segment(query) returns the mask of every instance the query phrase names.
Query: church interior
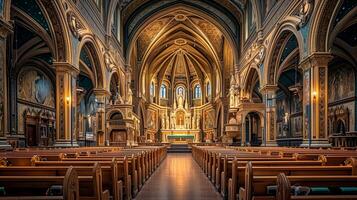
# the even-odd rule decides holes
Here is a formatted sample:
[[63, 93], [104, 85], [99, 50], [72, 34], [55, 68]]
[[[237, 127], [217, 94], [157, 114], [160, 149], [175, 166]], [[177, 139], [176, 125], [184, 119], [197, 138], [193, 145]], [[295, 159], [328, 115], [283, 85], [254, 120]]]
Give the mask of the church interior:
[[63, 199], [67, 200], [90, 199], [104, 200], [199, 199], [226, 200], [357, 199], [357, 0], [0, 0], [0, 199]]

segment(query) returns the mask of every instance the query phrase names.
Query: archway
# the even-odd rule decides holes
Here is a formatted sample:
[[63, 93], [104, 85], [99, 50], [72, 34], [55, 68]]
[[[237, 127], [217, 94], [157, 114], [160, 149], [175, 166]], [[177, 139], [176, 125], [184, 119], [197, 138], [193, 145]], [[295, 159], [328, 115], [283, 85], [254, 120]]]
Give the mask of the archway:
[[[234, 71], [233, 67], [238, 57], [238, 51], [236, 41], [232, 37], [230, 29], [225, 29], [223, 24], [216, 18], [210, 16], [203, 10], [185, 2], [181, 2], [176, 5], [163, 8], [157, 13], [148, 14], [147, 19], [128, 28], [133, 30], [126, 30], [129, 36], [127, 55], [127, 59], [133, 67], [135, 92], [137, 90], [137, 96], [147, 103], [158, 118], [163, 126], [148, 126], [147, 132], [162, 134], [164, 139], [167, 134], [188, 135], [194, 135], [195, 139], [199, 140], [201, 120], [204, 125], [202, 131], [219, 138], [224, 132], [225, 117], [223, 108], [219, 111], [215, 107], [219, 104], [225, 107], [226, 102], [217, 97], [224, 97], [229, 89], [230, 74]], [[182, 129], [191, 130], [181, 134]], [[209, 113], [210, 117], [203, 117], [205, 113]], [[221, 112], [218, 120], [217, 113]], [[139, 23], [141, 27], [134, 27]], [[185, 88], [180, 91], [176, 88]], [[205, 122], [206, 118], [210, 120]]]
[[124, 146], [126, 145], [127, 137], [127, 133], [126, 129], [125, 124], [122, 113], [118, 111], [114, 111], [108, 116], [110, 116], [108, 122], [109, 120], [109, 125], [110, 127], [108, 131], [109, 133], [109, 139], [110, 145], [119, 146]]
[[[355, 14], [357, 10], [357, 4], [349, 1], [344, 1], [335, 11], [329, 23], [330, 28], [325, 31], [326, 38], [323, 38], [327, 44], [326, 48], [330, 50], [334, 58], [328, 63], [328, 96], [329, 122], [328, 126], [330, 127], [329, 136], [336, 134], [353, 132], [357, 130], [357, 122], [356, 118], [357, 114], [356, 107], [357, 109], [357, 101], [354, 97], [356, 96], [357, 80], [357, 58], [354, 52], [356, 51], [357, 45], [357, 37], [351, 37], [357, 35], [357, 18]], [[322, 48], [321, 44], [316, 47]]]
[[246, 128], [245, 132], [246, 134], [244, 138], [246, 140], [243, 142], [249, 146], [260, 146], [262, 143], [262, 121], [261, 114], [256, 112], [250, 112], [246, 115], [245, 120], [245, 128]]
[[[9, 82], [9, 114], [10, 118], [8, 124], [12, 133], [20, 136], [13, 144], [14, 147], [35, 146], [53, 146], [55, 138], [54, 127], [56, 117], [56, 77], [53, 62], [54, 60], [64, 62], [71, 55], [68, 51], [70, 45], [65, 41], [66, 33], [59, 21], [57, 14], [61, 15], [58, 10], [54, 8], [52, 2], [45, 2], [45, 5], [33, 0], [11, 1], [11, 19], [14, 21], [13, 33], [9, 36], [7, 45], [9, 60], [8, 64], [9, 68], [4, 70]], [[46, 11], [49, 7], [53, 8], [49, 16]], [[8, 9], [5, 14], [7, 19], [10, 15]], [[10, 4], [5, 6], [10, 9]], [[53, 26], [56, 22], [59, 26]], [[31, 5], [31, 9], [26, 5]]]
[[297, 146], [301, 144], [302, 140], [303, 123], [302, 119], [303, 115], [302, 104], [302, 91], [303, 87], [302, 82], [302, 71], [299, 67], [301, 47], [301, 42], [298, 35], [296, 34], [296, 30], [288, 26], [282, 26], [282, 31], [277, 33], [275, 46], [268, 59], [269, 67], [267, 71], [267, 83], [272, 85], [276, 84], [279, 88], [276, 92], [276, 119], [275, 123], [277, 128], [276, 135], [278, 145]]

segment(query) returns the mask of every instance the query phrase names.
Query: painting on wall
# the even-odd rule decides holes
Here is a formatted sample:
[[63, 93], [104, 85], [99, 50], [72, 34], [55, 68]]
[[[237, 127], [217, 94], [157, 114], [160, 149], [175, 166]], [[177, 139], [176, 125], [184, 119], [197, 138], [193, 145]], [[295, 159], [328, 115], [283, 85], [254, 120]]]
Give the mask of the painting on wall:
[[204, 114], [204, 125], [205, 129], [212, 129], [214, 125], [214, 121], [215, 111], [213, 110], [208, 110], [210, 111], [205, 111]]
[[347, 66], [339, 66], [337, 67], [333, 67], [329, 68], [329, 75], [328, 79], [329, 83], [328, 91], [329, 97], [328, 98], [329, 103], [334, 102], [354, 96], [355, 84], [355, 77], [354, 72], [352, 68]]
[[151, 129], [155, 130], [157, 126], [156, 127], [157, 121], [157, 117], [156, 112], [152, 110], [148, 110], [147, 114], [148, 124], [148, 128]]
[[30, 69], [28, 70], [24, 70], [19, 74], [18, 79], [18, 98], [25, 101], [50, 107], [55, 109], [55, 99], [54, 88], [49, 78], [42, 72], [38, 70], [34, 69]]

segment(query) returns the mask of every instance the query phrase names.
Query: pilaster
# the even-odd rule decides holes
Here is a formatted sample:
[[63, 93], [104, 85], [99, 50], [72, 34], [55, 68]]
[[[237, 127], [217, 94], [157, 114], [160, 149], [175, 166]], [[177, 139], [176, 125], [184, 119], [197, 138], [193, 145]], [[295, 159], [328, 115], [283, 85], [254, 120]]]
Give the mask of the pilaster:
[[95, 89], [93, 92], [96, 97], [96, 99], [98, 107], [96, 115], [97, 123], [96, 131], [97, 139], [97, 146], [104, 146], [106, 140], [109, 140], [109, 138], [106, 138], [106, 118], [105, 107], [108, 97], [110, 97], [110, 92], [104, 89]]
[[303, 108], [304, 118], [303, 135], [304, 141], [303, 146], [331, 146], [328, 142], [328, 97], [328, 64], [332, 57], [330, 53], [315, 53], [303, 60], [300, 64], [300, 66], [303, 70], [303, 84], [304, 89]]
[[263, 100], [264, 102], [266, 107], [264, 119], [265, 119], [265, 124], [263, 132], [263, 139], [262, 146], [277, 146], [277, 141], [276, 143], [277, 135], [276, 112], [276, 93], [278, 89], [278, 85], [264, 85], [261, 89], [261, 93], [263, 96]]
[[77, 131], [76, 121], [77, 97], [77, 77], [79, 73], [79, 70], [69, 63], [59, 62], [54, 62], [53, 64], [56, 70], [56, 127], [56, 141], [55, 146], [65, 147], [72, 146], [78, 146], [77, 141], [76, 135]]
[[5, 136], [9, 135], [9, 123], [10, 119], [9, 110], [9, 96], [7, 92], [8, 91], [7, 78], [7, 63], [8, 63], [6, 54], [7, 50], [7, 44], [6, 46], [7, 40], [7, 36], [13, 32], [13, 28], [11, 24], [6, 21], [5, 22], [3, 18], [0, 18], [0, 149], [4, 149], [9, 150], [12, 148], [8, 143]]

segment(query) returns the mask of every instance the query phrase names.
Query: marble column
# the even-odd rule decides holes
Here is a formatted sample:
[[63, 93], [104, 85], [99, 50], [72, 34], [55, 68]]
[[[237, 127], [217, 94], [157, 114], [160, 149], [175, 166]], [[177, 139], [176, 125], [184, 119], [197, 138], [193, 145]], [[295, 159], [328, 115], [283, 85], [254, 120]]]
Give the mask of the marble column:
[[56, 141], [55, 146], [64, 147], [74, 146], [78, 146], [77, 142], [76, 133], [76, 122], [77, 96], [77, 78], [79, 70], [69, 63], [59, 62], [54, 62], [53, 64], [56, 70]]
[[97, 140], [97, 146], [104, 146], [105, 144], [105, 140], [109, 140], [109, 138], [106, 138], [106, 119], [105, 106], [108, 98], [111, 95], [109, 91], [102, 89], [95, 89], [93, 92], [96, 98], [96, 100], [98, 107], [96, 114], [97, 124], [96, 130]]
[[331, 146], [328, 142], [328, 131], [327, 127], [328, 123], [328, 64], [332, 57], [329, 53], [315, 53], [305, 59], [301, 62], [300, 66], [303, 70], [303, 114], [304, 112], [303, 121], [303, 138], [304, 140], [302, 146]]
[[7, 48], [6, 50], [7, 37], [11, 32], [12, 34], [12, 25], [7, 22], [2, 18], [0, 18], [0, 149], [2, 149], [9, 150], [13, 148], [8, 144], [6, 137], [9, 133], [9, 122], [10, 116], [8, 108], [9, 108], [9, 96], [7, 92], [8, 85], [7, 84], [7, 76], [8, 78], [7, 71], [7, 55], [6, 57]]
[[274, 85], [266, 85], [262, 87], [261, 92], [263, 96], [263, 100], [266, 106], [265, 117], [264, 130], [262, 146], [277, 146], [277, 141], [276, 143], [277, 135], [277, 125], [276, 121], [277, 117], [276, 108], [276, 93], [278, 89], [278, 86]]

